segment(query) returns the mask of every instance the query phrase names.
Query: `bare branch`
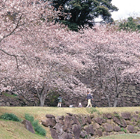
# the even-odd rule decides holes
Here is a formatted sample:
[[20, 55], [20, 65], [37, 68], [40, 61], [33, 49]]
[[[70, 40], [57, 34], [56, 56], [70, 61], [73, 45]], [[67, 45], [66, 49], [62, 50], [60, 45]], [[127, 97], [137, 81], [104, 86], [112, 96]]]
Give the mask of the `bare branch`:
[[[20, 20], [22, 19], [22, 15], [21, 15], [18, 20], [15, 28], [8, 34], [4, 36], [3, 37], [0, 41], [1, 43], [2, 41], [3, 40], [13, 34], [15, 31], [19, 26]], [[16, 62], [17, 68], [19, 68], [18, 61], [17, 57], [19, 56], [13, 54], [9, 54], [9, 53], [2, 49], [0, 49], [0, 51], [1, 51], [6, 54], [15, 58]]]
[[8, 34], [4, 36], [3, 37], [0, 41], [1, 43], [2, 41], [3, 40], [13, 34], [15, 31], [19, 26], [20, 20], [22, 19], [22, 15], [21, 15], [18, 20], [15, 28]]
[[16, 62], [17, 68], [19, 68], [18, 60], [17, 57], [19, 56], [12, 54], [10, 54], [2, 49], [0, 49], [0, 51], [1, 51], [6, 54], [15, 58]]

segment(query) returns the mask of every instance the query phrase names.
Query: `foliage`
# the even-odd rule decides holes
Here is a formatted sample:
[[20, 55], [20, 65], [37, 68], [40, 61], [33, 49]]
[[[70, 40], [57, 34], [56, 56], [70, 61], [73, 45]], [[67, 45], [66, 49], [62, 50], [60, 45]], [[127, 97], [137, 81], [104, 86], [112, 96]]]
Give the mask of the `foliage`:
[[40, 125], [39, 124], [37, 120], [36, 119], [33, 123], [34, 130], [39, 134], [43, 136], [46, 136], [46, 130]]
[[17, 95], [16, 94], [12, 94], [12, 95], [8, 93], [4, 92], [2, 92], [2, 96], [3, 95], [7, 97], [13, 98], [17, 98]]
[[0, 119], [8, 120], [17, 121], [19, 122], [21, 120], [14, 114], [8, 113], [4, 113], [4, 114], [0, 116]]
[[119, 23], [119, 28], [120, 30], [123, 29], [121, 30], [131, 31], [135, 31], [140, 30], [140, 25], [136, 23], [134, 19], [131, 17], [127, 18], [129, 19], [123, 21]]
[[57, 91], [53, 90], [49, 92], [47, 97], [48, 103], [47, 101], [47, 105], [52, 106], [57, 106], [58, 100], [59, 95], [57, 90], [55, 90]]
[[125, 132], [126, 134], [127, 132], [127, 130], [123, 128], [121, 128], [121, 131]]
[[28, 114], [25, 114], [25, 119], [31, 122], [32, 125], [34, 121], [34, 117]]
[[61, 23], [67, 24], [70, 29], [76, 31], [78, 26], [80, 27], [84, 27], [85, 25], [92, 26], [94, 25], [94, 19], [98, 17], [99, 16], [101, 16], [104, 21], [108, 23], [113, 21], [113, 19], [111, 17], [110, 11], [113, 12], [118, 10], [117, 7], [113, 6], [111, 3], [112, 0], [99, 0], [101, 1], [89, 0], [84, 1], [82, 0], [52, 0], [53, 5], [55, 8], [55, 10], [59, 11], [59, 20], [63, 22]]
[[79, 28], [77, 24], [76, 23], [72, 23], [68, 21], [64, 20], [61, 21], [61, 22], [69, 27], [70, 30], [78, 32]]
[[93, 114], [94, 112], [100, 114], [100, 113], [96, 108], [92, 107], [91, 108], [87, 108], [88, 113]]
[[39, 126], [38, 120], [34, 120], [34, 117], [28, 114], [25, 114], [25, 119], [31, 122], [32, 125], [37, 134], [44, 136], [46, 136], [46, 130], [44, 129], [43, 128], [40, 124]]

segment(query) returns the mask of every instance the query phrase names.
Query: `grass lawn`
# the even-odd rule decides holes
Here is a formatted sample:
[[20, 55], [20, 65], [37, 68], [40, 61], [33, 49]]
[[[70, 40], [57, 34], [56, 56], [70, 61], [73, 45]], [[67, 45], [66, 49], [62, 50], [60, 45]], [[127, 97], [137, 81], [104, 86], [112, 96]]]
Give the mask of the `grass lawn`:
[[106, 137], [101, 137], [98, 139], [140, 139], [140, 135], [138, 134], [124, 134], [120, 135], [113, 135]]
[[[37, 119], [40, 120], [44, 119], [46, 114], [51, 114], [56, 116], [65, 115], [67, 114], [65, 113], [81, 114], [90, 114], [90, 108], [77, 108], [61, 107], [62, 108], [54, 107], [0, 107], [0, 115], [7, 112], [8, 113], [12, 113], [16, 115], [21, 118], [24, 118], [25, 113], [27, 113], [34, 116], [36, 120]], [[111, 107], [105, 107], [101, 108], [96, 108], [97, 111], [101, 113], [106, 113], [110, 112], [108, 113], [119, 112], [117, 113], [126, 112], [131, 112], [140, 111], [140, 107], [115, 107], [117, 108]]]

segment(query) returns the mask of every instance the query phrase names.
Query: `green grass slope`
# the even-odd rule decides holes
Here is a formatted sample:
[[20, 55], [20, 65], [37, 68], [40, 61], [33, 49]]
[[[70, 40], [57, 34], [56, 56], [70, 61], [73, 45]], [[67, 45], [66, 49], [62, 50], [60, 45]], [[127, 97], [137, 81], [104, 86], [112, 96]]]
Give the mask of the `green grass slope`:
[[35, 134], [32, 133], [25, 129], [24, 125], [18, 122], [10, 121], [0, 120], [0, 139], [45, 139], [45, 137]]

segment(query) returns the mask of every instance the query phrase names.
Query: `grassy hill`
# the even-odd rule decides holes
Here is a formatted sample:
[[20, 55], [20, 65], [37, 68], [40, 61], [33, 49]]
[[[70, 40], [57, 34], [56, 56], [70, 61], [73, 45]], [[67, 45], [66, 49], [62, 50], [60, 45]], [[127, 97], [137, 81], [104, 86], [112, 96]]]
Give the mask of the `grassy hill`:
[[44, 139], [46, 138], [39, 135], [35, 134], [34, 134], [25, 129], [23, 124], [22, 124], [18, 122], [8, 121], [0, 120], [0, 138], [3, 139]]
[[[140, 109], [139, 107], [128, 107], [106, 108], [98, 108], [94, 109], [86, 108], [67, 108], [61, 107], [63, 108], [51, 107], [0, 107], [0, 115], [4, 114], [5, 113], [12, 113], [16, 115], [18, 117], [22, 119], [24, 119], [25, 114], [27, 114], [27, 113], [33, 116], [34, 116], [35, 119], [40, 121], [44, 119], [46, 114], [52, 114], [56, 116], [65, 115], [67, 114], [65, 113], [82, 114], [89, 114], [93, 112], [94, 113], [104, 113], [108, 112], [113, 113], [114, 111], [119, 113], [124, 112], [132, 112], [139, 111]], [[29, 138], [38, 139], [45, 139], [45, 137], [35, 134], [33, 134], [25, 129], [23, 124], [22, 124], [18, 122], [10, 121], [0, 120], [0, 139], [31, 139]], [[128, 134], [129, 135], [125, 134], [126, 135], [118, 135], [114, 136], [102, 137], [99, 139], [126, 139], [124, 138], [131, 139], [139, 139], [140, 137], [140, 135]], [[49, 129], [44, 127], [46, 129], [47, 133], [47, 138], [50, 139], [51, 139], [51, 135], [50, 134]], [[94, 111], [91, 111], [92, 110]]]

